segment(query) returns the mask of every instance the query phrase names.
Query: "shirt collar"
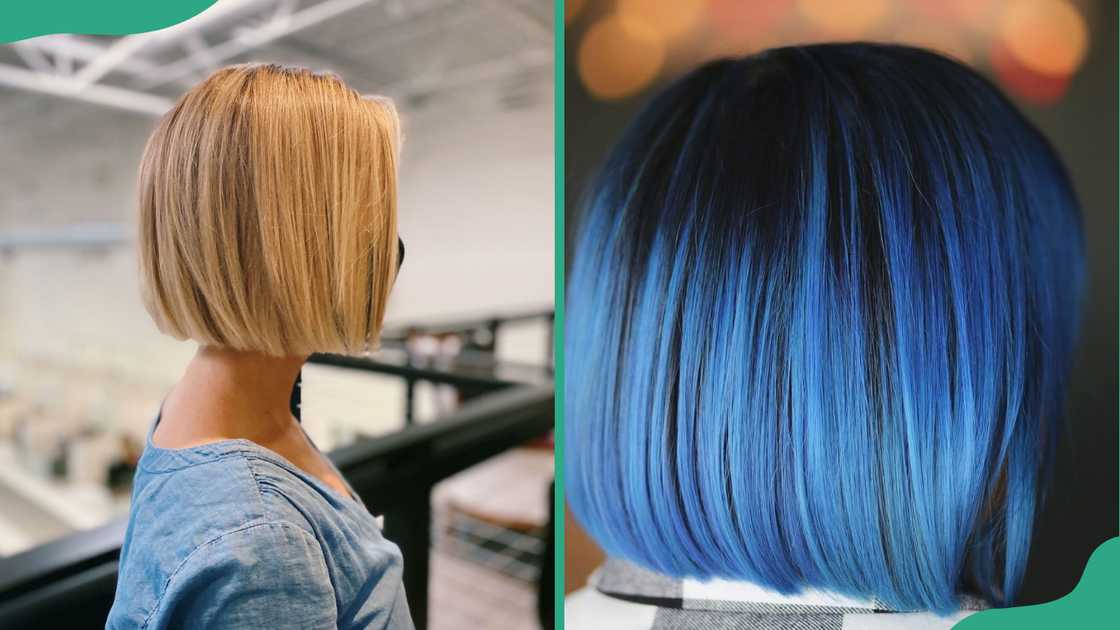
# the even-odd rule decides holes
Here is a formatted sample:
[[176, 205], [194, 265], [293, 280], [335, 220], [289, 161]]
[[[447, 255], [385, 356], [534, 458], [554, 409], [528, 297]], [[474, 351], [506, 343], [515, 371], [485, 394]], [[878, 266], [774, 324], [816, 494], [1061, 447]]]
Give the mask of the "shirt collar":
[[[876, 600], [857, 599], [823, 591], [808, 589], [796, 594], [782, 594], [747, 581], [702, 580], [666, 576], [620, 558], [609, 558], [591, 576], [590, 585], [603, 594], [614, 598], [666, 608], [680, 608], [761, 614], [847, 614], [893, 612], [915, 612], [895, 610]], [[980, 598], [962, 595], [962, 610], [981, 610], [989, 607]]]

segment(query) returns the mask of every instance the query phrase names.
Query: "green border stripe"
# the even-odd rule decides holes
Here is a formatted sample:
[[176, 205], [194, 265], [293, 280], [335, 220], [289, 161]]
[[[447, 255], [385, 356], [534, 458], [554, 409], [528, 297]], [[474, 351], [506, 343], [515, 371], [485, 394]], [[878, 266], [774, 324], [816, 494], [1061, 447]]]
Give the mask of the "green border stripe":
[[554, 345], [554, 380], [555, 402], [554, 456], [555, 476], [554, 507], [555, 511], [554, 606], [555, 626], [557, 630], [564, 628], [564, 567], [565, 549], [564, 452], [565, 446], [564, 415], [565, 367], [564, 347], [565, 295], [565, 184], [564, 154], [565, 106], [565, 25], [563, 0], [555, 0], [554, 5], [554, 210], [555, 215], [554, 254], [554, 290], [555, 294]]
[[1120, 538], [1112, 538], [1099, 546], [1089, 558], [1082, 577], [1073, 591], [1062, 598], [1043, 604], [982, 611], [961, 621], [953, 626], [954, 630], [1047, 630], [1063, 628], [1078, 629], [1117, 627], [1117, 586], [1120, 576]]
[[38, 36], [57, 33], [103, 35], [122, 35], [157, 30], [177, 24], [197, 15], [213, 4], [217, 0], [114, 0], [107, 2], [91, 0], [5, 0], [0, 15], [0, 44]]

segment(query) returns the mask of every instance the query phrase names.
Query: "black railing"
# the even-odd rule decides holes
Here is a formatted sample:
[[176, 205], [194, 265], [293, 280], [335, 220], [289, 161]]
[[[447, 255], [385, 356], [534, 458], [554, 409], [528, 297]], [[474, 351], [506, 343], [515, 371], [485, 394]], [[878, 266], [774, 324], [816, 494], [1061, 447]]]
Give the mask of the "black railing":
[[[550, 310], [533, 310], [484, 317], [432, 322], [386, 328], [381, 334], [382, 352], [375, 359], [334, 355], [313, 355], [309, 363], [364, 370], [400, 377], [405, 385], [404, 421], [407, 426], [415, 421], [414, 404], [416, 383], [422, 382], [453, 385], [463, 401], [497, 390], [521, 384], [542, 384], [552, 382], [553, 334], [554, 313]], [[547, 324], [545, 360], [542, 364], [525, 364], [498, 360], [497, 355], [499, 334], [504, 330], [531, 322]], [[440, 338], [454, 336], [463, 341], [460, 350], [447, 359], [415, 356], [409, 349], [410, 342], [421, 336]], [[298, 384], [293, 396], [293, 406], [298, 404]]]
[[[553, 428], [553, 388], [547, 378], [525, 378], [525, 374], [496, 364], [485, 370], [472, 371], [462, 363], [437, 369], [416, 366], [409, 362], [316, 355], [309, 362], [402, 377], [409, 388], [417, 381], [450, 384], [471, 393], [469, 402], [440, 419], [419, 425], [408, 422], [403, 430], [373, 438], [365, 438], [328, 454], [370, 510], [385, 517], [385, 535], [400, 547], [404, 560], [405, 587], [416, 628], [423, 630], [427, 626], [429, 565], [431, 541], [431, 490], [436, 483], [515, 446], [548, 433]], [[81, 531], [0, 560], [0, 628], [103, 628], [116, 587], [117, 565], [126, 522], [122, 518], [91, 530]], [[299, 415], [300, 387], [292, 395], [293, 410]], [[409, 400], [406, 417], [412, 416]]]
[[[553, 392], [550, 386], [520, 386], [477, 399], [446, 418], [372, 439], [363, 440], [333, 452], [329, 455], [371, 511], [385, 516], [385, 535], [402, 549], [406, 592], [417, 628], [426, 628], [428, 591], [430, 532], [430, 492], [435, 483], [499, 453], [550, 431], [553, 423]], [[79, 532], [0, 561], [0, 628], [103, 628], [114, 593], [119, 552], [126, 522], [119, 520], [95, 529]]]
[[[405, 425], [412, 425], [415, 421], [414, 401], [416, 384], [422, 382], [452, 386], [458, 391], [461, 402], [492, 392], [526, 384], [546, 384], [551, 382], [551, 373], [540, 367], [520, 365], [494, 361], [483, 353], [467, 351], [437, 366], [423, 364], [402, 353], [395, 359], [386, 352], [376, 358], [367, 358], [336, 355], [313, 355], [308, 362], [313, 364], [361, 370], [378, 374], [398, 377], [404, 381], [405, 391], [403, 415]], [[293, 406], [299, 402], [301, 384], [298, 380], [293, 395]]]
[[385, 329], [381, 336], [382, 342], [395, 343], [403, 342], [418, 332], [436, 336], [453, 334], [462, 336], [470, 341], [468, 347], [489, 352], [493, 355], [497, 350], [497, 342], [500, 331], [509, 327], [537, 321], [547, 323], [547, 340], [544, 350], [547, 358], [546, 363], [551, 365], [553, 354], [553, 331], [554, 311], [550, 309], [540, 309], [472, 318], [461, 318], [453, 320], [426, 322], [420, 325], [392, 326]]

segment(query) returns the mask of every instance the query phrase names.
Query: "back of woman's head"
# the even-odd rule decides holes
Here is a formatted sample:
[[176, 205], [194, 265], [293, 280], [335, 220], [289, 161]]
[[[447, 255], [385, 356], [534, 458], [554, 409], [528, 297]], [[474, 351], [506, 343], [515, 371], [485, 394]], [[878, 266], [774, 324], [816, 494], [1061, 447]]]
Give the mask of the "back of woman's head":
[[244, 65], [221, 69], [190, 91], [162, 118], [147, 144], [140, 172], [139, 254], [142, 291], [147, 308], [162, 331], [178, 338], [232, 349], [293, 356], [319, 351], [359, 353], [376, 344], [397, 266], [396, 178], [400, 123], [389, 100], [364, 98], [334, 76], [274, 65]]
[[575, 513], [607, 551], [671, 575], [746, 579], [787, 593], [810, 587], [876, 599], [896, 609], [953, 610], [962, 591], [977, 590], [998, 606], [1010, 603], [1023, 574], [1036, 508], [1056, 437], [1077, 317], [1083, 263], [1079, 211], [1066, 174], [1048, 143], [987, 80], [959, 64], [929, 52], [898, 46], [839, 44], [778, 49], [740, 60], [715, 62], [698, 69], [654, 98], [628, 129], [588, 194], [569, 281], [567, 304], [567, 492]]

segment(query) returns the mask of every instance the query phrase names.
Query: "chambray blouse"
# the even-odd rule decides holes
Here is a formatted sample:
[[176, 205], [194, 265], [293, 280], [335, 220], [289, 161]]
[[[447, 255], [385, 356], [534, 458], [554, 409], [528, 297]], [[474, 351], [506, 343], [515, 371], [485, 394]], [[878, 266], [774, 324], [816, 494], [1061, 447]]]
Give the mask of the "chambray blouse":
[[151, 440], [158, 418], [150, 431], [135, 478], [129, 522], [121, 553], [116, 596], [105, 627], [110, 630], [191, 628], [240, 629], [362, 629], [409, 630], [413, 628], [402, 584], [402, 557], [397, 547], [383, 537], [378, 523], [352, 491], [345, 497], [270, 450], [244, 439], [227, 440], [190, 448], [165, 449], [154, 446]]

